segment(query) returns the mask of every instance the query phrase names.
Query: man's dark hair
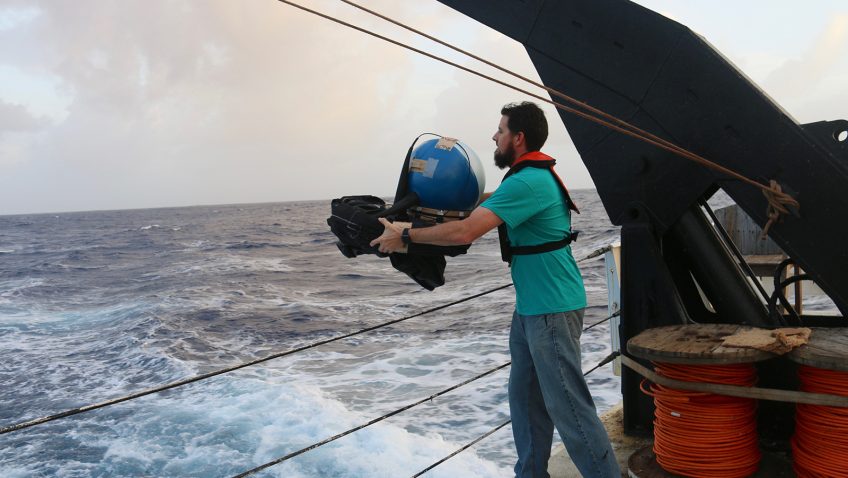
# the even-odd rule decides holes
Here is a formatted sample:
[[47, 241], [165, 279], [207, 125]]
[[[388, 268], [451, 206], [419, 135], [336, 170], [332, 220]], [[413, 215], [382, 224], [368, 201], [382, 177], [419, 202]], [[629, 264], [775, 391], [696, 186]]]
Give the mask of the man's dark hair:
[[511, 103], [504, 106], [501, 110], [501, 114], [508, 117], [507, 126], [512, 134], [516, 134], [523, 131], [528, 151], [539, 151], [546, 141], [548, 134], [548, 125], [543, 111], [534, 103], [525, 101], [520, 103]]

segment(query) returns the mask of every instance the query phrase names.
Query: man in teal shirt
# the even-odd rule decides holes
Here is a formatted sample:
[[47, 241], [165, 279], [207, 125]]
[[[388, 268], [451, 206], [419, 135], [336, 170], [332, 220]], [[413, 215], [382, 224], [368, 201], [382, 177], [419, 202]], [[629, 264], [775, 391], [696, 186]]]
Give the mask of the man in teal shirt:
[[[511, 261], [511, 272], [516, 292], [516, 307], [511, 326], [509, 343], [512, 362], [509, 383], [509, 398], [513, 432], [518, 456], [514, 474], [520, 478], [546, 478], [554, 427], [558, 431], [574, 463], [584, 477], [619, 478], [621, 474], [605, 430], [599, 419], [581, 370], [580, 343], [586, 299], [582, 279], [569, 245], [545, 252], [514, 255]], [[505, 105], [494, 140], [496, 144], [495, 163], [500, 168], [512, 168], [501, 185], [478, 206], [467, 219], [424, 228], [403, 229], [384, 219], [385, 232], [370, 245], [378, 245], [381, 252], [402, 252], [410, 241], [444, 246], [469, 244], [493, 228], [505, 223], [510, 246], [535, 246], [559, 241], [570, 234], [570, 199], [565, 197], [553, 169], [534, 167], [516, 167], [523, 162], [550, 158], [539, 152], [547, 138], [548, 130], [543, 111], [535, 103], [525, 103]]]
[[[571, 227], [569, 210], [549, 169], [525, 168], [519, 172], [505, 179], [501, 185], [481, 206], [496, 214], [506, 225], [511, 246], [528, 246], [558, 241], [570, 232]], [[547, 253], [514, 256], [511, 265], [511, 273], [516, 289], [516, 310], [522, 315], [534, 315], [557, 311], [569, 311], [583, 309], [587, 304], [581, 275], [572, 256], [570, 247], [564, 247]]]

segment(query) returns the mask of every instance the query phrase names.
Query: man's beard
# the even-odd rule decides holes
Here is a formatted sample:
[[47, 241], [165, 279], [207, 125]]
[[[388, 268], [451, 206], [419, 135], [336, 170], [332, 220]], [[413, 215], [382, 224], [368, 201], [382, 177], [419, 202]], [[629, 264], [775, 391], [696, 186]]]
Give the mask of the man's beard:
[[504, 169], [510, 167], [514, 163], [515, 159], [515, 150], [513, 145], [509, 143], [507, 151], [503, 153], [499, 152], [497, 148], [494, 152], [494, 161], [496, 166], [500, 169]]

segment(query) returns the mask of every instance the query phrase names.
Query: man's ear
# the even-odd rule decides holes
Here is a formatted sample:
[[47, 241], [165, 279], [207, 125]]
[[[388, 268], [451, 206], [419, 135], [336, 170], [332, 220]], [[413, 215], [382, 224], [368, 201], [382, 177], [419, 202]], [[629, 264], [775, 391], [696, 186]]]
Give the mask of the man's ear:
[[513, 146], [518, 146], [524, 143], [525, 141], [525, 136], [523, 132], [519, 132], [513, 135]]

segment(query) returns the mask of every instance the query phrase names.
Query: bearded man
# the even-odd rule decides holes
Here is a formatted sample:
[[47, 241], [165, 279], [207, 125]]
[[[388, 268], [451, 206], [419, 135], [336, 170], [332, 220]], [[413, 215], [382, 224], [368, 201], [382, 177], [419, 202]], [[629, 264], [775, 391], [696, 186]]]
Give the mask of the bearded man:
[[619, 478], [621, 473], [606, 432], [598, 416], [582, 372], [580, 342], [586, 298], [583, 282], [569, 245], [575, 236], [571, 231], [571, 210], [577, 210], [561, 180], [553, 169], [554, 160], [540, 151], [548, 136], [548, 125], [542, 110], [532, 102], [504, 105], [497, 131], [492, 138], [496, 144], [494, 159], [499, 168], [509, 170], [501, 184], [493, 193], [484, 195], [484, 200], [467, 219], [421, 228], [401, 228], [384, 219], [385, 231], [372, 245], [387, 253], [400, 252], [411, 242], [448, 246], [469, 244], [495, 227], [499, 228], [504, 259], [509, 262], [516, 295], [516, 304], [510, 331], [509, 345], [512, 362], [509, 380], [509, 401], [513, 432], [518, 458], [514, 469], [517, 478], [549, 478], [548, 467], [554, 428], [558, 431], [572, 460], [584, 477]]

